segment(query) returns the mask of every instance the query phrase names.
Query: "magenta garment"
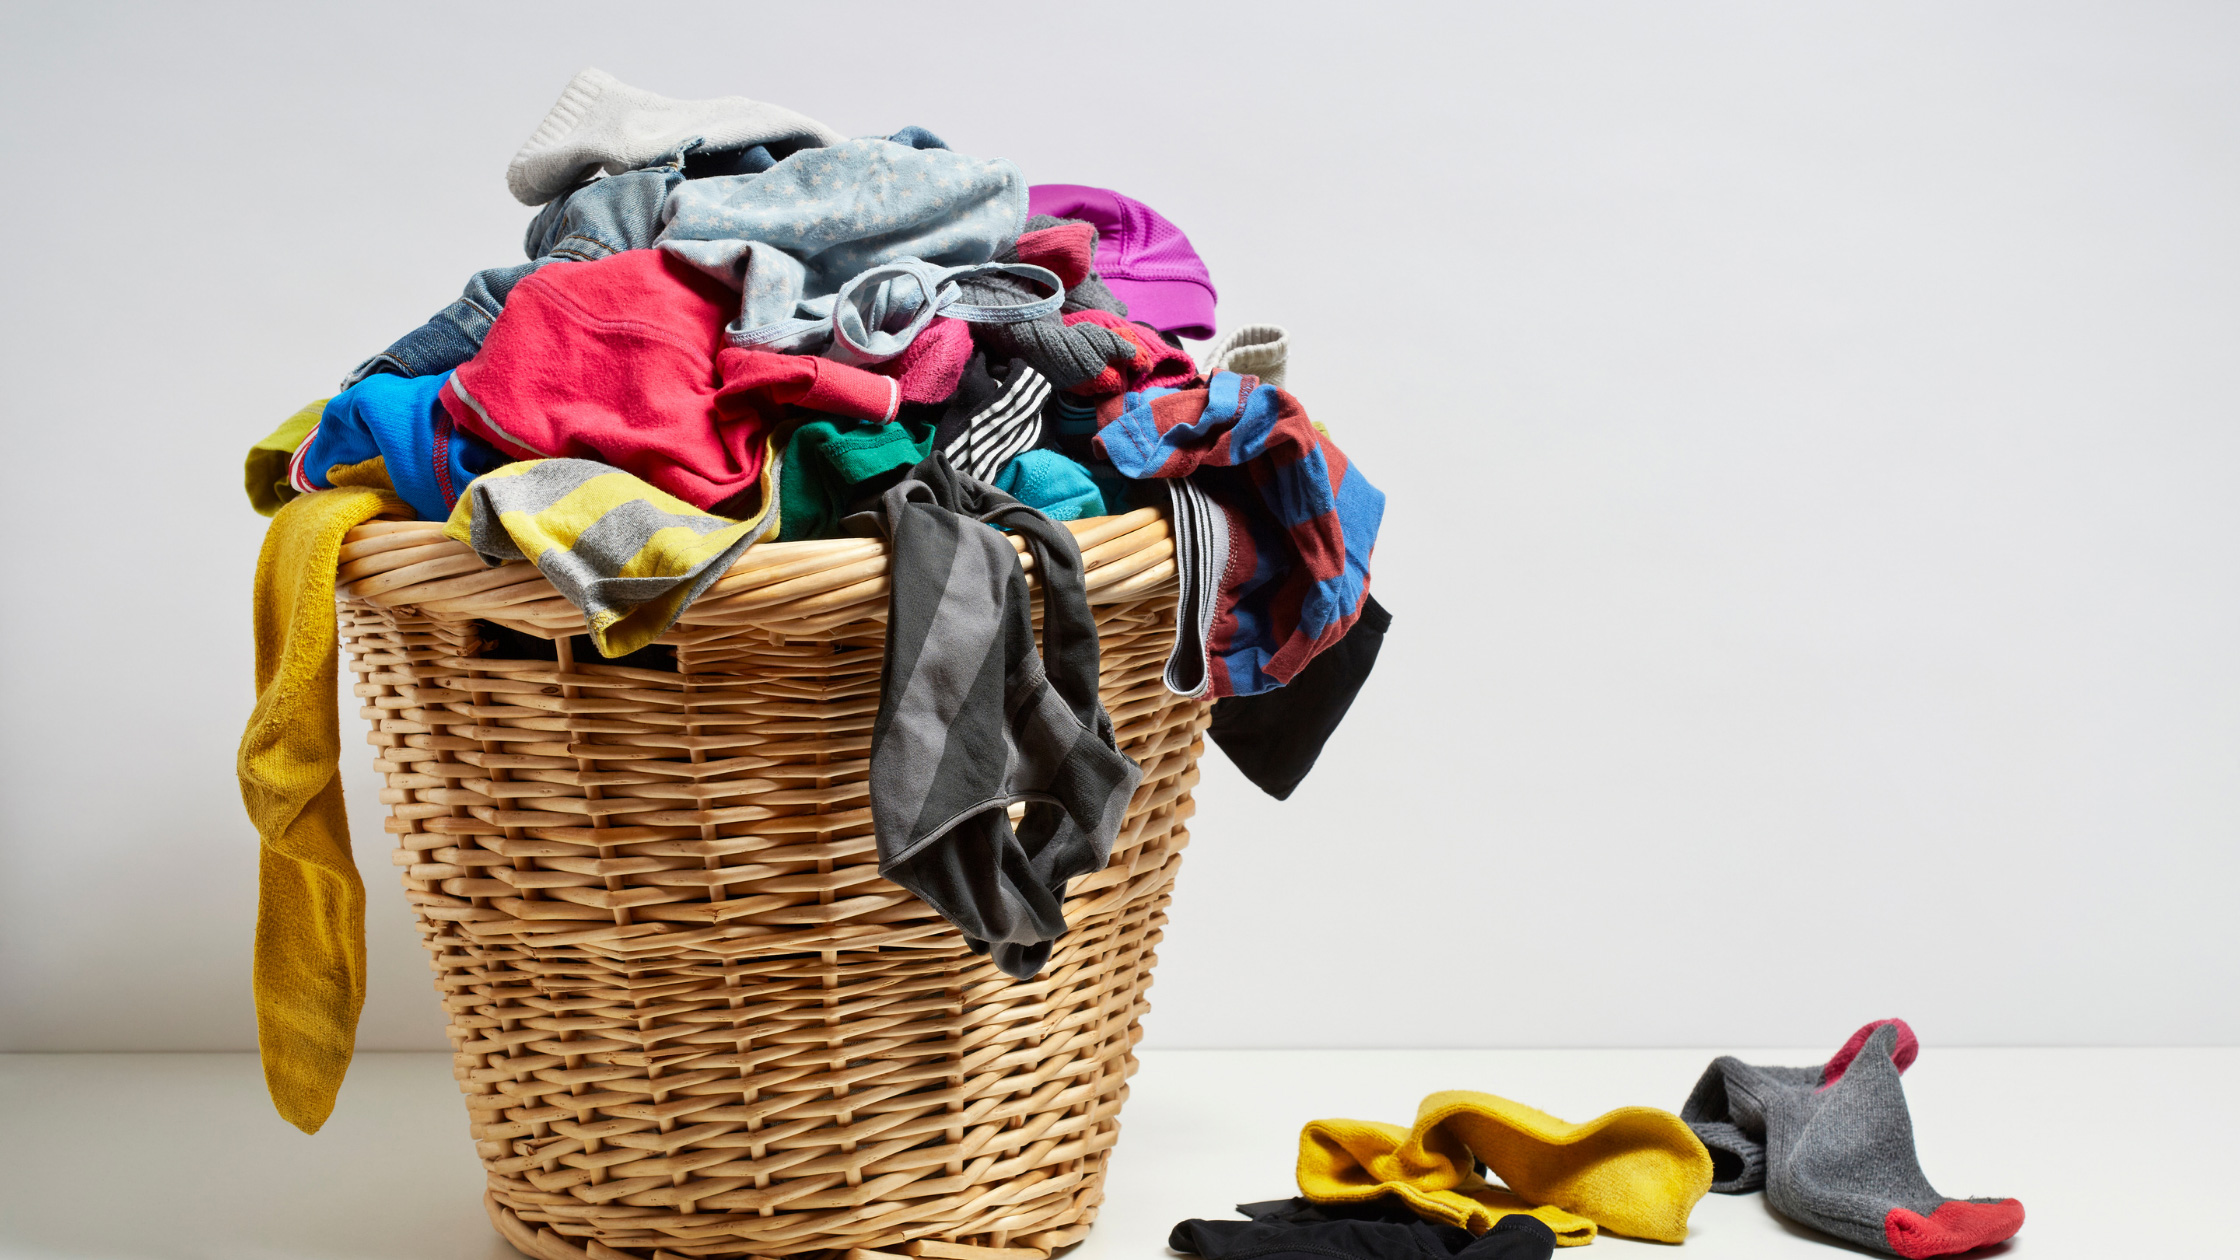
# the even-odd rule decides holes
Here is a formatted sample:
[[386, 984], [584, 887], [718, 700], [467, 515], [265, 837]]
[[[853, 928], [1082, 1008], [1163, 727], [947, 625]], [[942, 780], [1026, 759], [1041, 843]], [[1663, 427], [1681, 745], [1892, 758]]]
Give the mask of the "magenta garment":
[[1114, 294], [1127, 304], [1129, 318], [1173, 335], [1200, 340], [1214, 337], [1217, 294], [1205, 264], [1180, 229], [1149, 206], [1112, 190], [1080, 185], [1048, 184], [1029, 188], [1029, 214], [1084, 220], [1095, 226], [1100, 237], [1094, 267]]

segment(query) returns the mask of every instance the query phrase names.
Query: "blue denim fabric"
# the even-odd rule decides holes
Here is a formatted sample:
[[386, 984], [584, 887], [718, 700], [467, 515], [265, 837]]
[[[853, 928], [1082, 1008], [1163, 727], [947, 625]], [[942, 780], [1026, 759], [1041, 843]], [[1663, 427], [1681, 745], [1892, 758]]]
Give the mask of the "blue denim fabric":
[[936, 135], [923, 128], [911, 125], [885, 138], [891, 142], [903, 144], [915, 149], [948, 149], [948, 145]]
[[[760, 174], [801, 149], [801, 145], [779, 145], [775, 151], [770, 145], [759, 144], [735, 149], [695, 149], [687, 154], [684, 168], [687, 179], [694, 180], [723, 176]], [[916, 149], [948, 149], [947, 144], [931, 131], [912, 125], [884, 139]]]
[[843, 285], [873, 268], [909, 257], [940, 268], [988, 263], [998, 249], [1015, 241], [1025, 223], [1026, 181], [1008, 160], [981, 161], [941, 148], [913, 147], [933, 138], [905, 133], [911, 142], [870, 138], [798, 152], [762, 173], [684, 182], [671, 193], [659, 246], [742, 290], [741, 314], [728, 331], [736, 345], [750, 331], [781, 321], [831, 314], [802, 308], [804, 302], [835, 296]]
[[528, 263], [485, 270], [470, 278], [460, 298], [382, 352], [358, 365], [342, 382], [345, 389], [372, 375], [386, 373], [410, 377], [436, 375], [456, 368], [475, 356], [514, 286], [527, 275], [554, 262], [593, 261], [625, 250], [649, 248], [659, 230], [662, 209], [671, 191], [685, 180], [686, 155], [697, 142], [689, 142], [648, 168], [593, 180], [543, 207], [529, 225], [524, 242]]

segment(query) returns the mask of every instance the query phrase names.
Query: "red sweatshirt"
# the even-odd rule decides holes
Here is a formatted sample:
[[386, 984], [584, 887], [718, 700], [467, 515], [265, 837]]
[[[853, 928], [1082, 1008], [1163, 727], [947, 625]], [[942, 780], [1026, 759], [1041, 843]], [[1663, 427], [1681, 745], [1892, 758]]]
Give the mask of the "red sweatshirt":
[[477, 356], [455, 372], [442, 398], [454, 423], [515, 458], [569, 457], [600, 461], [627, 472], [705, 511], [754, 489], [763, 472], [767, 442], [791, 406], [860, 419], [887, 420], [895, 416], [901, 394], [895, 380], [824, 359], [728, 347], [722, 331], [740, 305], [737, 291], [659, 249], [626, 251], [595, 262], [541, 269], [519, 282]]

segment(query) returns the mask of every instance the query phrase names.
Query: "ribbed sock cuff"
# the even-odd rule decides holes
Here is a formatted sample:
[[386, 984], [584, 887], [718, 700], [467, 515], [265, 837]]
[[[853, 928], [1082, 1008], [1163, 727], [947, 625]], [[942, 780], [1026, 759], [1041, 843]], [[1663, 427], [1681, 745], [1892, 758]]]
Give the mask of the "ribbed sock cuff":
[[587, 67], [567, 84], [559, 99], [531, 134], [509, 164], [507, 174], [509, 191], [523, 204], [538, 205], [550, 201], [559, 191], [539, 188], [529, 173], [528, 164], [535, 155], [562, 140], [577, 127], [606, 92], [620, 81], [596, 67]]

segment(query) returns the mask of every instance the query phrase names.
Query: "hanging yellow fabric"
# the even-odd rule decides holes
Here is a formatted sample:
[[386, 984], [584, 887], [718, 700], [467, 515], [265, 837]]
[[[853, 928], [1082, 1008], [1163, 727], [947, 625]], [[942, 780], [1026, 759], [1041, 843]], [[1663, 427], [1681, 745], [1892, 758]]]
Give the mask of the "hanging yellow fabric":
[[245, 487], [253, 509], [267, 518], [275, 515], [279, 508], [300, 493], [290, 483], [288, 472], [292, 456], [320, 422], [327, 400], [322, 399], [306, 406], [280, 424], [274, 432], [250, 448], [245, 461]]
[[408, 513], [401, 501], [380, 488], [347, 487], [301, 495], [279, 507], [262, 546], [254, 582], [255, 667], [258, 697], [240, 745], [236, 764], [244, 805], [260, 836], [259, 893], [253, 976], [260, 1050], [269, 1092], [280, 1115], [307, 1132], [316, 1132], [330, 1113], [353, 1051], [356, 1025], [365, 992], [364, 889], [352, 857], [339, 773], [336, 577], [339, 550], [346, 531], [386, 510]]

